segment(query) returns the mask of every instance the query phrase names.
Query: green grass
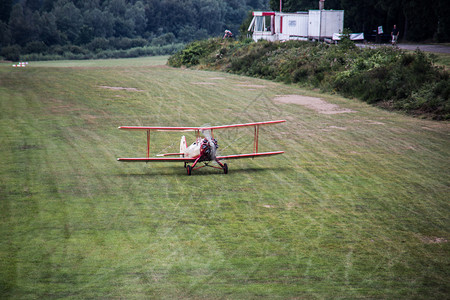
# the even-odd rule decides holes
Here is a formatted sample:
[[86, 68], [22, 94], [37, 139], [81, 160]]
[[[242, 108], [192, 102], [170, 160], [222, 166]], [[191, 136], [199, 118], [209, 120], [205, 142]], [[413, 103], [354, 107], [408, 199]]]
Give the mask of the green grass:
[[[66, 60], [44, 61], [37, 61], [29, 62], [28, 66], [39, 67], [65, 67], [63, 68], [72, 67], [78, 68], [81, 67], [135, 67], [152, 66], [163, 65], [166, 63], [168, 56], [156, 56], [152, 57], [147, 57], [132, 58], [116, 59], [110, 59], [88, 60]], [[17, 62], [1, 62], [0, 66], [11, 66]]]
[[450, 53], [433, 53], [436, 57], [436, 63], [437, 65], [445, 67], [448, 70], [450, 67]]
[[[417, 119], [381, 110], [360, 102], [300, 89], [294, 86], [222, 73], [160, 67], [165, 57], [102, 61], [32, 63], [26, 68], [13, 68], [8, 64], [0, 67], [0, 298], [23, 299], [75, 299], [98, 298], [149, 299], [221, 298], [236, 299], [277, 298], [404, 298], [443, 299], [449, 296], [450, 184], [450, 123]], [[284, 155], [261, 159], [230, 161], [228, 175], [214, 169], [201, 169], [188, 178], [182, 164], [128, 164], [116, 162], [115, 157], [145, 156], [145, 133], [117, 131], [119, 125], [197, 126], [208, 123], [214, 125], [267, 120], [286, 119], [288, 123], [262, 128], [259, 150], [286, 150]], [[275, 103], [272, 98], [283, 93], [314, 96], [357, 112], [340, 114], [322, 114], [300, 105]], [[222, 154], [251, 151], [253, 139], [252, 130], [243, 129], [216, 132]], [[152, 137], [152, 153], [177, 151], [181, 134], [155, 133]], [[112, 90], [100, 86], [135, 88], [142, 91]]]

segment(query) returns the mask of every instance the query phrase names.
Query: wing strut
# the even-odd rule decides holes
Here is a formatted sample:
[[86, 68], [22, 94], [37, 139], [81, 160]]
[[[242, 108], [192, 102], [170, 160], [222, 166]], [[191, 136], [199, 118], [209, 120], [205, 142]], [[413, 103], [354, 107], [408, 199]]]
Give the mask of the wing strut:
[[254, 140], [254, 153], [258, 153], [258, 147], [259, 131], [259, 126], [257, 125], [255, 125]]
[[147, 158], [151, 157], [150, 156], [150, 130], [147, 130]]

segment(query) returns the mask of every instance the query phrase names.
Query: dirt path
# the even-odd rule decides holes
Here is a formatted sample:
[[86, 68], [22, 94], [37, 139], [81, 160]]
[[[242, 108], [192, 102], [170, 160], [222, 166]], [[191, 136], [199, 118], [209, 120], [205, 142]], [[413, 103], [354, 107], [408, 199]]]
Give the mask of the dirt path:
[[292, 103], [296, 104], [301, 105], [314, 110], [319, 113], [326, 114], [354, 113], [355, 111], [345, 108], [341, 108], [337, 105], [329, 103], [320, 98], [304, 96], [300, 95], [281, 95], [283, 96], [278, 96], [273, 99], [277, 102], [286, 103]]

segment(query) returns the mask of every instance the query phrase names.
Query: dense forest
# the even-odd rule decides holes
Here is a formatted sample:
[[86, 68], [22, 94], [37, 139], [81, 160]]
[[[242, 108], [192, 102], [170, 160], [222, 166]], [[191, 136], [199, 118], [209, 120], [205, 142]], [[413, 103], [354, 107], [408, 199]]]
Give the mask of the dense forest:
[[[222, 35], [225, 29], [229, 29], [236, 35], [245, 32], [244, 20], [248, 21], [252, 10], [278, 10], [280, 1], [276, 0], [72, 0], [0, 0], [0, 54], [4, 59], [15, 60], [25, 57], [30, 59], [89, 58], [126, 57], [144, 55], [170, 54], [180, 49], [186, 42]], [[345, 27], [354, 32], [370, 32], [380, 25], [389, 28], [396, 22], [401, 30], [401, 37], [413, 41], [427, 40], [442, 41], [450, 41], [449, 6], [446, 0], [440, 0], [430, 3], [423, 0], [366, 0], [362, 1], [346, 0], [325, 0], [325, 9], [345, 9]], [[298, 11], [318, 8], [318, 0], [283, 0], [283, 11]]]
[[[0, 44], [2, 56], [11, 59], [17, 59], [18, 54], [41, 53], [60, 55], [71, 53], [76, 54], [75, 58], [89, 58], [89, 53], [96, 53], [120, 49], [141, 48], [141, 54], [147, 54], [148, 47], [160, 47], [220, 35], [226, 29], [236, 32], [249, 11], [257, 9], [267, 9], [267, 0], [79, 0], [0, 0]], [[168, 46], [167, 53], [179, 49]]]

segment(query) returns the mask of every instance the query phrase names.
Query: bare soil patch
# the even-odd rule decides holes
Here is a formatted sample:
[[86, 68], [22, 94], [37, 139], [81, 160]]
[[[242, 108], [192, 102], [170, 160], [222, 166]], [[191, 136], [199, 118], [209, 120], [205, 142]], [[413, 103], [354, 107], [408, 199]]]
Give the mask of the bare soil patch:
[[422, 242], [426, 244], [436, 244], [447, 243], [448, 241], [447, 239], [438, 237], [432, 237], [424, 236], [426, 237], [421, 237]]
[[210, 82], [192, 82], [192, 84], [197, 85], [216, 85], [216, 83]]
[[425, 130], [436, 132], [440, 132], [443, 131], [449, 133], [450, 131], [450, 122], [437, 122], [431, 123], [431, 122], [428, 124], [421, 127]]
[[267, 86], [263, 85], [247, 84], [237, 84], [237, 86], [242, 87], [258, 88], [264, 88]]
[[276, 208], [276, 206], [272, 205], [264, 204], [266, 205], [261, 205], [262, 207], [267, 208]]
[[329, 129], [336, 129], [343, 130], [347, 130], [347, 127], [333, 126], [328, 126]]
[[116, 90], [134, 91], [145, 91], [143, 90], [137, 89], [137, 88], [121, 87], [104, 86], [98, 86], [105, 89]]
[[340, 108], [338, 105], [329, 103], [325, 101], [320, 98], [298, 95], [283, 95], [273, 98], [276, 102], [301, 105], [314, 110], [322, 114], [333, 114], [348, 113], [352, 113], [357, 112], [350, 109]]

